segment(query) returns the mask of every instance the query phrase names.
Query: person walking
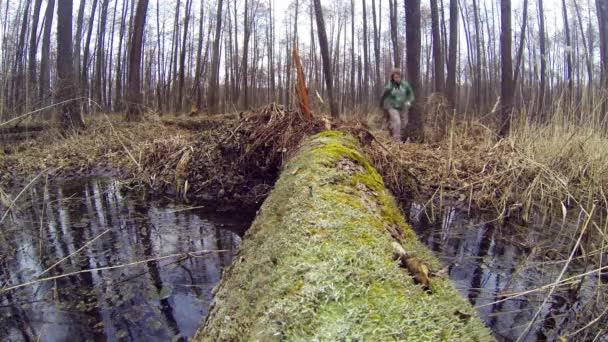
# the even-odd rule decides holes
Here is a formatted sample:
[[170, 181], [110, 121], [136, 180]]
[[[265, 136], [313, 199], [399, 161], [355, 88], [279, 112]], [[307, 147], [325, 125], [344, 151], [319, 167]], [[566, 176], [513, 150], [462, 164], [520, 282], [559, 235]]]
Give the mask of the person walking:
[[386, 84], [381, 99], [381, 105], [384, 110], [387, 117], [391, 132], [392, 137], [398, 141], [401, 141], [401, 132], [408, 122], [408, 115], [407, 111], [415, 99], [413, 90], [409, 83], [401, 79], [401, 70], [396, 68], [391, 71], [389, 83]]

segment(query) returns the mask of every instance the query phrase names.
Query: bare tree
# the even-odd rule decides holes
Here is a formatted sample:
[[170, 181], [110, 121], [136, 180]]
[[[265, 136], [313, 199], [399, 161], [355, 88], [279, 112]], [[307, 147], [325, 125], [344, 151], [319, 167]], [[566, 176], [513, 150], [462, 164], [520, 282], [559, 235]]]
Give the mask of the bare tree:
[[538, 0], [539, 29], [540, 59], [540, 84], [538, 104], [538, 114], [541, 118], [543, 117], [545, 97], [546, 85], [546, 71], [547, 53], [545, 41], [545, 30], [544, 17], [543, 0]]
[[564, 30], [566, 46], [565, 45], [566, 61], [566, 77], [568, 84], [568, 88], [569, 92], [568, 96], [572, 95], [573, 88], [573, 84], [572, 59], [572, 48], [570, 32], [568, 17], [566, 4], [565, 0], [562, 0], [562, 10], [564, 26]]
[[329, 51], [328, 43], [320, 0], [313, 0], [317, 25], [317, 29], [322, 58], [324, 75], [330, 104], [330, 111], [333, 118], [338, 118], [338, 108], [334, 97], [333, 90], [332, 74], [331, 69]]
[[39, 17], [41, 6], [42, 0], [36, 0], [33, 11], [32, 16], [32, 25], [30, 35], [30, 42], [28, 60], [28, 107], [28, 111], [37, 101], [38, 95], [36, 89], [36, 82], [37, 78], [36, 71], [36, 64], [37, 42], [37, 32]]
[[39, 96], [43, 104], [49, 103], [50, 97], [50, 45], [52, 25], [53, 19], [55, 0], [49, 0], [46, 7], [43, 32], [43, 36], [41, 54], [41, 62], [39, 80]]
[[72, 0], [58, 0], [57, 15], [58, 15], [57, 26], [57, 49], [62, 52], [57, 54], [57, 73], [58, 81], [55, 91], [57, 102], [61, 104], [61, 120], [64, 130], [69, 131], [79, 130], [84, 128], [85, 124], [76, 101], [77, 93], [76, 88], [76, 84], [73, 71], [72, 46], [72, 13], [73, 5]]
[[420, 0], [405, 0], [406, 22], [406, 57], [408, 76], [410, 82], [417, 99], [413, 104], [409, 111], [409, 119], [405, 136], [415, 141], [422, 141], [424, 138], [424, 119], [422, 109], [420, 104], [422, 96], [420, 94], [422, 90], [420, 75], [421, 28], [420, 9]]
[[[390, 27], [391, 33], [391, 39], [393, 46], [393, 62], [395, 68], [400, 68], [401, 64], [401, 53], [400, 40], [398, 36], [398, 13], [397, 0], [389, 0]], [[353, 18], [354, 16], [354, 10], [353, 12]], [[354, 44], [354, 38], [353, 41]]]
[[448, 58], [447, 92], [446, 93], [448, 100], [452, 106], [456, 107], [456, 70], [458, 63], [457, 64], [458, 41], [458, 0], [450, 0], [450, 17], [449, 21], [450, 39]]
[[440, 36], [441, 37], [439, 25], [439, 16], [438, 9], [437, 0], [430, 0], [431, 6], [432, 28], [432, 34], [433, 56], [434, 66], [435, 88], [435, 92], [443, 92], [444, 88], [444, 63], [441, 40]]
[[608, 2], [605, 0], [596, 0], [596, 5], [598, 21], [599, 32], [600, 42], [600, 55], [602, 78], [602, 83], [604, 88], [608, 90]]
[[501, 0], [501, 34], [500, 38], [501, 42], [501, 59], [502, 65], [501, 72], [502, 76], [501, 87], [501, 106], [502, 104], [500, 123], [499, 136], [504, 137], [510, 132], [510, 117], [512, 112], [514, 91], [513, 86], [512, 55], [511, 20], [511, 4], [510, 0]]
[[89, 25], [83, 54], [82, 67], [82, 72], [80, 76], [80, 83], [82, 94], [86, 96], [88, 92], [89, 87], [88, 80], [88, 70], [89, 62], [90, 44], [92, 36], [94, 25], [94, 21], [98, 0], [93, 0], [92, 8], [91, 12], [91, 16], [89, 20]]
[[184, 28], [180, 58], [179, 74], [178, 85], [178, 95], [176, 101], [176, 109], [179, 111], [183, 110], [183, 94], [185, 79], [185, 74], [186, 44], [187, 40], [189, 23], [191, 14], [192, 0], [186, 0], [186, 5], [184, 17]]
[[137, 121], [141, 119], [142, 113], [142, 100], [140, 74], [143, 40], [143, 36], [148, 4], [148, 0], [138, 0], [136, 12], [133, 25], [133, 31], [131, 39], [128, 70], [128, 103], [126, 117], [128, 121]]
[[221, 30], [222, 12], [222, 8], [223, 0], [218, 0], [217, 3], [215, 37], [213, 47], [211, 69], [207, 91], [207, 100], [208, 110], [210, 114], [215, 114], [219, 112], [219, 101], [217, 85], [219, 76], [219, 47]]
[[368, 41], [367, 14], [366, 16], [366, 1], [362, 0], [363, 22], [363, 50], [364, 54], [363, 61], [364, 78], [363, 89], [363, 100], [365, 108], [367, 110], [369, 91], [369, 81], [370, 77], [369, 66], [369, 59], [370, 61], [368, 49], [369, 48]]

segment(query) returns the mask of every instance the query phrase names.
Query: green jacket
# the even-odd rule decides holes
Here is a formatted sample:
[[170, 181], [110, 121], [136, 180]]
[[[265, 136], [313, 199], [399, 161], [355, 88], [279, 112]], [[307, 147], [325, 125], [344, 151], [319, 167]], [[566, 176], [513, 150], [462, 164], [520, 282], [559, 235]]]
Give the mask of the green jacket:
[[386, 109], [392, 108], [400, 110], [404, 107], [405, 103], [412, 103], [414, 100], [414, 94], [413, 90], [410, 85], [407, 81], [401, 81], [399, 85], [391, 81], [385, 87], [382, 96], [381, 101], [381, 105]]

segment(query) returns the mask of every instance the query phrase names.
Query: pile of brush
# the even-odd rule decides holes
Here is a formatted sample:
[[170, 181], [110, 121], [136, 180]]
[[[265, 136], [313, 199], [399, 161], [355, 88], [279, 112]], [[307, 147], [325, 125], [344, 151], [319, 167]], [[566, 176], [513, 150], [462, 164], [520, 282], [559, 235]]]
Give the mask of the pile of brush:
[[181, 197], [206, 201], [227, 202], [257, 206], [267, 196], [279, 174], [282, 165], [289, 155], [296, 150], [302, 139], [323, 130], [327, 125], [323, 119], [306, 119], [298, 112], [285, 110], [281, 105], [271, 104], [258, 110], [241, 114], [237, 117], [233, 116], [214, 129], [201, 131], [193, 145], [169, 156], [166, 171], [175, 170], [175, 179], [172, 183], [167, 176], [161, 178], [168, 181], [155, 187], [157, 191], [171, 193], [173, 188]]

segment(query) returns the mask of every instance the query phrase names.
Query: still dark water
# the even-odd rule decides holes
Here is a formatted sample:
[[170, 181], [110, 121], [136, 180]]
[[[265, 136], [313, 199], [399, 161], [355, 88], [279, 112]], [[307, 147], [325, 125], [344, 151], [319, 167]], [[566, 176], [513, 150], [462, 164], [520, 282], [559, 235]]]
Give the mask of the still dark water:
[[[232, 253], [240, 242], [239, 234], [247, 228], [251, 218], [237, 214], [218, 214], [161, 201], [145, 201], [120, 194], [118, 182], [107, 179], [84, 179], [34, 188], [29, 192], [27, 202], [0, 226], [3, 232], [0, 238], [0, 288], [24, 283], [37, 278], [49, 267], [69, 255], [75, 254], [43, 274], [41, 278], [82, 270], [109, 267], [159, 257], [190, 252], [228, 250], [150, 261], [126, 267], [82, 273], [52, 281], [41, 282], [0, 294], [0, 341], [36, 341], [135, 340], [158, 341], [184, 340], [194, 334], [202, 318], [206, 315], [212, 296], [211, 291], [221, 277], [222, 269], [231, 263]], [[79, 252], [79, 248], [98, 237]]]
[[[221, 213], [174, 203], [170, 200], [144, 200], [132, 195], [122, 195], [119, 182], [105, 178], [92, 178], [36, 186], [28, 192], [26, 198], [0, 226], [0, 341], [84, 341], [88, 340], [129, 341], [171, 341], [186, 340], [192, 336], [207, 313], [212, 297], [212, 288], [218, 283], [223, 268], [230, 264], [232, 256], [253, 217], [249, 212]], [[547, 296], [546, 290], [508, 299], [503, 295], [536, 288], [554, 281], [564, 266], [562, 249], [569, 250], [580, 222], [570, 222], [575, 228], [546, 223], [521, 227], [499, 224], [484, 216], [471, 217], [455, 208], [445, 208], [432, 220], [415, 204], [409, 208], [409, 218], [419, 236], [449, 268], [447, 272], [462, 294], [474, 305], [499, 340], [510, 341], [519, 337]], [[524, 340], [556, 340], [591, 321], [604, 309], [607, 297], [606, 284], [595, 273], [556, 290], [548, 299]], [[599, 319], [586, 336], [580, 335], [567, 339], [608, 341], [605, 320]], [[4, 288], [43, 278], [92, 269], [97, 270], [32, 284], [14, 290], [1, 292]], [[598, 266], [587, 266], [578, 258], [568, 269], [564, 277], [575, 275]], [[103, 269], [140, 261], [144, 262], [111, 269]], [[148, 260], [165, 256], [171, 257], [159, 260]]]
[[[543, 220], [523, 226], [495, 222], [492, 216], [479, 215], [471, 218], [466, 212], [450, 207], [444, 208], [433, 220], [421, 210], [421, 206], [413, 204], [410, 210], [410, 220], [420, 240], [427, 244], [448, 267], [447, 271], [461, 294], [475, 306], [488, 327], [492, 329], [496, 338], [503, 341], [514, 341], [521, 337], [522, 341], [568, 340], [581, 341], [608, 341], [608, 318], [605, 311], [608, 301], [607, 272], [600, 276], [597, 272], [571, 281], [566, 286], [560, 286], [549, 296], [549, 288], [522, 295], [522, 293], [556, 281], [563, 268], [582, 225], [583, 218], [579, 216], [569, 219]], [[562, 279], [572, 277], [600, 267], [592, 259], [585, 259], [583, 253], [576, 253], [573, 260], [566, 269]], [[601, 241], [583, 241], [587, 253], [597, 255]], [[571, 335], [598, 317], [597, 321], [582, 332]], [[523, 336], [530, 321], [535, 321]]]

